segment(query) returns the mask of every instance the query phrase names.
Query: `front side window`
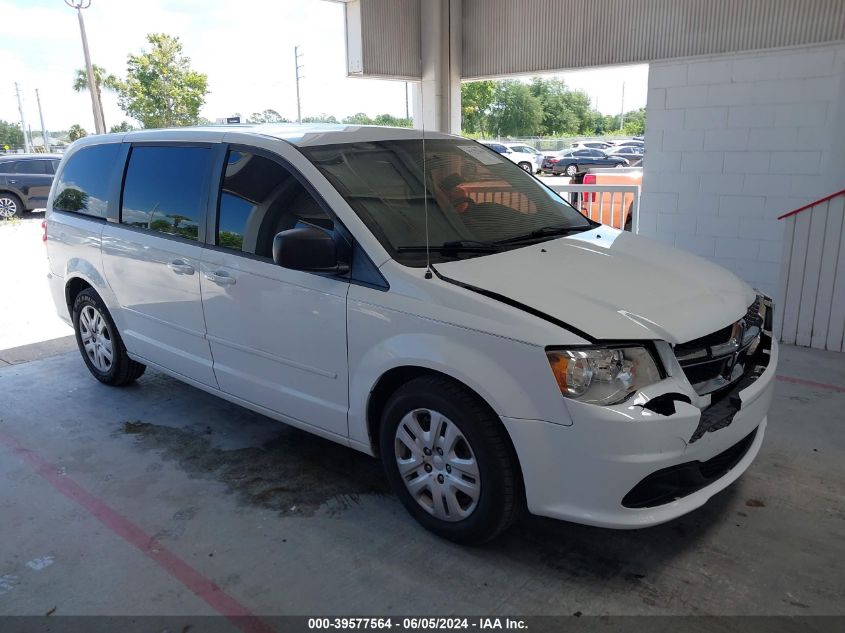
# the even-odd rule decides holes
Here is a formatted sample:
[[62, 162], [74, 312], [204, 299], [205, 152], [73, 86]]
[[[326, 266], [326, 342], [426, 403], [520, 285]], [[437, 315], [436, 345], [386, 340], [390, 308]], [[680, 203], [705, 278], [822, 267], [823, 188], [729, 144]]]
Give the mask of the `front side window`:
[[110, 184], [120, 156], [121, 146], [115, 142], [107, 144], [87, 146], [74, 153], [68, 160], [55, 186], [55, 194], [52, 206], [54, 210], [73, 212], [105, 219], [107, 212]]
[[559, 196], [508, 160], [492, 153], [477, 143], [461, 139], [431, 139], [425, 141], [425, 184], [423, 180], [423, 145], [421, 140], [399, 140], [304, 147], [300, 149], [327, 178], [397, 261], [410, 266], [422, 266], [425, 262], [426, 224], [434, 261], [481, 255], [485, 252], [451, 251], [456, 242], [475, 243], [492, 251], [506, 248], [537, 231], [554, 229], [578, 231], [589, 229], [592, 224]]
[[281, 164], [264, 156], [241, 150], [232, 150], [228, 153], [225, 171], [221, 185], [217, 229], [217, 245], [226, 248], [270, 259], [274, 237], [277, 233], [308, 223], [331, 230], [334, 224], [328, 215], [298, 180]]
[[131, 151], [123, 189], [121, 216], [121, 223], [136, 227], [197, 241], [210, 166], [211, 150], [203, 147], [157, 146], [134, 146]]
[[9, 174], [13, 174], [17, 173], [19, 162], [17, 161], [2, 161], [0, 164], [0, 173]]

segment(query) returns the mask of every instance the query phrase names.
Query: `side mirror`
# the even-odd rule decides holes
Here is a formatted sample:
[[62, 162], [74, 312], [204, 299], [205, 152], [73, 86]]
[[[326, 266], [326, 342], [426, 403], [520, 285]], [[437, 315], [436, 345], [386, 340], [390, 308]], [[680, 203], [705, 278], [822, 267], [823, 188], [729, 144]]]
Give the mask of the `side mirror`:
[[273, 242], [273, 260], [277, 265], [294, 270], [327, 274], [343, 274], [349, 271], [349, 265], [338, 261], [337, 247], [333, 238], [327, 231], [312, 226], [284, 230], [276, 235]]

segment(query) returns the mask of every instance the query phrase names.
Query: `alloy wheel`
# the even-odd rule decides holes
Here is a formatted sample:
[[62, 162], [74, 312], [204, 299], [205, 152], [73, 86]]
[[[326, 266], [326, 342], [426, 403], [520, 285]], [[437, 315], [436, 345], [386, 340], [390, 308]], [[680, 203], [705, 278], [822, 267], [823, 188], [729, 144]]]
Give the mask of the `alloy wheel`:
[[14, 217], [17, 213], [18, 209], [16, 201], [7, 197], [0, 197], [0, 218], [7, 219]]
[[455, 423], [438, 411], [422, 408], [410, 411], [400, 420], [395, 433], [395, 455], [399, 473], [409, 493], [420, 506], [437, 519], [449, 522], [460, 521], [470, 516], [476, 508], [480, 497], [481, 483], [478, 465], [473, 451], [467, 439]]

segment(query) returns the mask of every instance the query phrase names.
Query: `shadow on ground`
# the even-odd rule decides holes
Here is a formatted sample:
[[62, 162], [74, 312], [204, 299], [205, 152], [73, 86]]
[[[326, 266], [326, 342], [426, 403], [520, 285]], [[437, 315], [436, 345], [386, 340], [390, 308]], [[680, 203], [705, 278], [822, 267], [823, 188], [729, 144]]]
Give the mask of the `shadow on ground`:
[[[167, 389], [190, 389], [201, 410], [210, 404], [217, 414], [200, 425], [186, 426], [157, 425], [141, 420], [123, 421], [119, 433], [133, 437], [139, 450], [159, 452], [160, 460], [173, 463], [191, 476], [220, 481], [244, 504], [266, 508], [287, 516], [309, 517], [319, 513], [336, 517], [352, 506], [364, 505], [373, 494], [396, 506], [400, 515], [406, 516], [388, 487], [379, 461], [343, 446], [245, 410], [161, 376], [153, 376], [154, 383], [169, 383]], [[525, 515], [504, 535], [492, 543], [475, 548], [478, 556], [502, 556], [517, 564], [542, 568], [552, 575], [599, 583], [637, 583], [645, 604], [660, 604], [664, 599], [649, 589], [648, 578], [671, 560], [699, 547], [711, 530], [730, 521], [742, 521], [745, 512], [735, 513], [731, 508], [740, 505], [734, 485], [693, 513], [664, 525], [646, 529], [626, 531], [602, 529]], [[238, 428], [262, 429], [257, 435], [270, 438], [259, 445], [226, 449], [214, 440], [216, 434], [238, 433]], [[145, 396], [152, 397], [149, 383], [144, 386]]]

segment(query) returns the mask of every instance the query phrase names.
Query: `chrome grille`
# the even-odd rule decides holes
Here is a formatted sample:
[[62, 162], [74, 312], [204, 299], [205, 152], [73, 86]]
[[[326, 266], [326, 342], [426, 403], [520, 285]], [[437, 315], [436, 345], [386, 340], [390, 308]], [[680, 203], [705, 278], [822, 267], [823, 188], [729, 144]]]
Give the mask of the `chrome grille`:
[[754, 367], [756, 354], [763, 336], [771, 336], [772, 303], [768, 297], [758, 295], [742, 318], [730, 325], [706, 336], [675, 346], [675, 354], [686, 376], [699, 395], [709, 394], [734, 383]]

